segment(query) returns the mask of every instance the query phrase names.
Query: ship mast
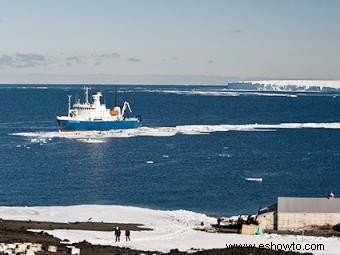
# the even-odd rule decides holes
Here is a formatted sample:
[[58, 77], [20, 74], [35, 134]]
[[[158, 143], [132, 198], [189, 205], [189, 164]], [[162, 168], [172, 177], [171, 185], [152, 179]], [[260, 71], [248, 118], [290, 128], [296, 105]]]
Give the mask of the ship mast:
[[89, 96], [88, 89], [89, 91], [88, 87], [84, 86], [84, 102], [85, 104], [89, 104], [89, 103], [88, 94]]
[[71, 97], [73, 96], [69, 95], [68, 96], [68, 117], [70, 117], [71, 105]]

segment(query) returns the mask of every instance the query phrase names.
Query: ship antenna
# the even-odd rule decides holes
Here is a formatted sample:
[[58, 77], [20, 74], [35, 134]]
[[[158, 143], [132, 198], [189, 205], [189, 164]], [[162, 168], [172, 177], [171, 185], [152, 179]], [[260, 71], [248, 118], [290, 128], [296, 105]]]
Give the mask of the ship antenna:
[[70, 117], [71, 105], [71, 97], [73, 96], [69, 95], [68, 96], [68, 117]]
[[88, 96], [88, 87], [84, 86], [84, 98], [85, 104], [88, 104], [89, 103]]
[[115, 107], [118, 106], [118, 100], [117, 87], [115, 87], [115, 104], [114, 105]]

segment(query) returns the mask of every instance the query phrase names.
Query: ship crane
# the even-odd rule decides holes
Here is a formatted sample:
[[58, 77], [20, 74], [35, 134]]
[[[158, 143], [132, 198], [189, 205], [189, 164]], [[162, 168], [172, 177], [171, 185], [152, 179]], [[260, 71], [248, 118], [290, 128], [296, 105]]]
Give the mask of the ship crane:
[[126, 101], [125, 101], [122, 108], [122, 116], [124, 116], [125, 110], [128, 109], [130, 113], [132, 112], [131, 108], [128, 102]]

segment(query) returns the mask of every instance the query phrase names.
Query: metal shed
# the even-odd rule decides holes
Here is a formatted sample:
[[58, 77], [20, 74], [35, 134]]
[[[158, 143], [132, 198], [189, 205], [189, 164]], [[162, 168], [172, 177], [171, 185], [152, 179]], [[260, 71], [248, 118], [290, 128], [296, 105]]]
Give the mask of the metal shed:
[[340, 223], [340, 198], [329, 198], [325, 197], [315, 198], [291, 197], [278, 197], [276, 206], [271, 206], [272, 210], [264, 210], [259, 212], [258, 219], [260, 225], [267, 229], [288, 230], [296, 231], [310, 227], [324, 226], [328, 225], [332, 226]]

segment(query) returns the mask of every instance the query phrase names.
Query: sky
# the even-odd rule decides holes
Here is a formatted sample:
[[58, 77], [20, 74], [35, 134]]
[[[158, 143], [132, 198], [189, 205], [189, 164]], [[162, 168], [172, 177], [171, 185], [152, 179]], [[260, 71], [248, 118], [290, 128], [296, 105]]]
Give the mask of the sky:
[[334, 0], [173, 0], [31, 0], [24, 1], [14, 0], [0, 0], [0, 83], [78, 83], [173, 84], [224, 84], [229, 81], [258, 79], [340, 79], [340, 1]]

